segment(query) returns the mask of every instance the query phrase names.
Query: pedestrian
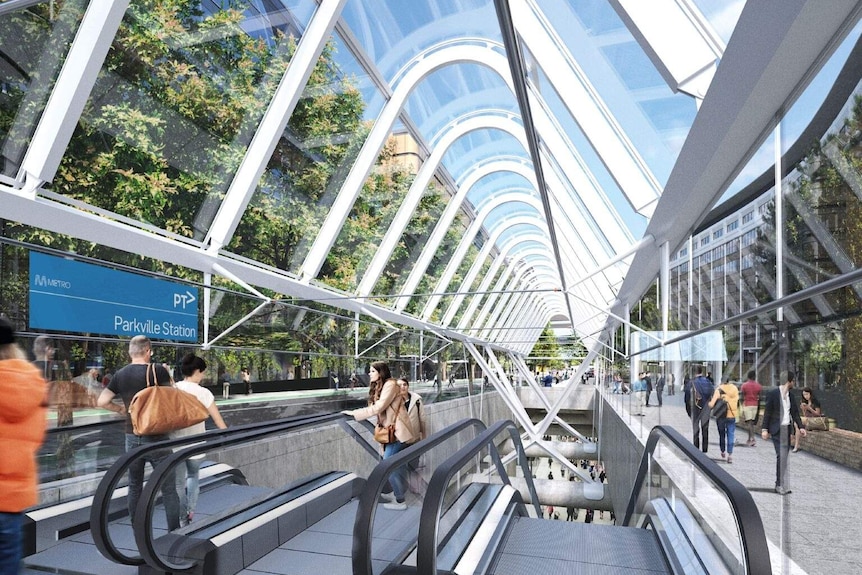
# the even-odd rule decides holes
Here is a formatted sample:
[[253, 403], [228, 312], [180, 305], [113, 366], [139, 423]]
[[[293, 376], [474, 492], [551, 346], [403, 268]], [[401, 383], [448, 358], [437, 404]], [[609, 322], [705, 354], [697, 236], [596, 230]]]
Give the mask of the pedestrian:
[[[147, 387], [148, 370], [154, 373], [154, 385], [171, 386], [171, 376], [161, 365], [151, 364], [152, 351], [150, 339], [142, 334], [130, 338], [128, 350], [131, 362], [116, 372], [108, 386], [101, 393], [97, 401], [99, 407], [110, 408], [116, 394], [121, 397], [126, 415], [125, 432], [125, 451], [131, 451], [137, 447], [170, 439], [168, 435], [155, 435], [139, 436], [134, 434], [132, 423], [128, 411], [132, 399], [136, 393]], [[130, 518], [134, 521], [138, 501], [143, 487], [145, 464], [148, 460], [153, 468], [171, 454], [170, 450], [156, 450], [145, 456], [136, 459], [128, 471], [128, 483], [127, 505]], [[179, 529], [179, 497], [176, 489], [175, 472], [171, 471], [161, 486], [162, 498], [169, 530]]]
[[[188, 353], [182, 360], [180, 370], [185, 379], [176, 383], [176, 387], [195, 396], [207, 410], [217, 428], [226, 429], [227, 427], [216, 405], [212, 392], [200, 385], [204, 377], [207, 365], [205, 361], [192, 353]], [[204, 455], [197, 455], [186, 460], [184, 464], [179, 465], [176, 471], [176, 482], [180, 500], [180, 521], [181, 527], [192, 522], [199, 493], [199, 471]], [[201, 434], [207, 430], [203, 421], [189, 427], [180, 429], [171, 433], [172, 438]]]
[[762, 439], [772, 439], [776, 455], [776, 472], [775, 491], [782, 496], [792, 492], [787, 486], [787, 462], [791, 444], [790, 437], [794, 424], [798, 427], [799, 432], [804, 438], [807, 433], [806, 429], [801, 420], [797, 400], [790, 392], [795, 386], [795, 374], [790, 371], [780, 373], [783, 384], [767, 392], [762, 425]]
[[[395, 440], [383, 445], [384, 450], [383, 459], [391, 458], [416, 440], [406, 418], [406, 414], [402, 413], [404, 404], [397, 381], [391, 376], [390, 368], [386, 362], [379, 361], [372, 363], [369, 371], [370, 391], [369, 406], [361, 409], [341, 411], [343, 414], [353, 417], [357, 422], [376, 416], [378, 425], [386, 427], [394, 424]], [[407, 471], [405, 466], [399, 466], [390, 475], [389, 480], [396, 500], [385, 503], [384, 507], [391, 510], [406, 510]]]
[[738, 413], [739, 393], [736, 385], [732, 382], [725, 382], [716, 389], [710, 401], [710, 406], [716, 419], [719, 436], [719, 445], [722, 459], [726, 458], [727, 463], [732, 463], [732, 456], [734, 447], [736, 422]]
[[244, 367], [241, 370], [241, 378], [244, 384], [246, 395], [251, 395], [253, 392], [252, 383], [250, 377], [250, 372], [248, 368]]
[[0, 443], [2, 450], [0, 461], [0, 573], [13, 575], [19, 572], [23, 548], [24, 509], [38, 504], [38, 475], [36, 455], [45, 437], [48, 385], [39, 369], [27, 361], [26, 352], [18, 345], [14, 325], [4, 318], [0, 318]]
[[666, 379], [663, 373], [658, 379], [656, 383], [655, 388], [658, 405], [660, 408], [663, 404], [663, 398], [662, 396], [665, 386]]
[[694, 446], [701, 449], [703, 453], [707, 453], [708, 449], [708, 436], [710, 417], [711, 413], [708, 403], [714, 392], [714, 387], [710, 380], [703, 375], [703, 368], [699, 365], [695, 374], [697, 374], [691, 385], [691, 414]]
[[645, 384], [645, 396], [644, 405], [648, 407], [651, 406], [650, 401], [650, 397], [653, 390], [653, 386], [649, 371], [643, 374], [643, 380]]
[[644, 411], [647, 389], [643, 373], [642, 372], [638, 374], [638, 379], [632, 383], [632, 391], [634, 395], [634, 402], [632, 412], [633, 415], [641, 416], [645, 415]]
[[755, 427], [760, 405], [760, 397], [762, 390], [762, 385], [755, 380], [756, 372], [752, 369], [747, 374], [747, 381], [743, 383], [740, 389], [743, 398], [742, 413], [743, 419], [748, 432], [747, 446], [754, 447], [756, 443], [755, 435], [756, 437]]

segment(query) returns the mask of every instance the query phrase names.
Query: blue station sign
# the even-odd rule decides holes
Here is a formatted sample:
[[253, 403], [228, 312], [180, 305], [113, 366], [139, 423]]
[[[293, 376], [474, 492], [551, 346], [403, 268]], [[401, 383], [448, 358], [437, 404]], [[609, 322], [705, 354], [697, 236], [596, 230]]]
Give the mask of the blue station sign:
[[149, 338], [198, 342], [198, 289], [185, 285], [31, 251], [29, 280], [30, 328], [80, 333], [114, 334], [124, 336], [145, 335]]

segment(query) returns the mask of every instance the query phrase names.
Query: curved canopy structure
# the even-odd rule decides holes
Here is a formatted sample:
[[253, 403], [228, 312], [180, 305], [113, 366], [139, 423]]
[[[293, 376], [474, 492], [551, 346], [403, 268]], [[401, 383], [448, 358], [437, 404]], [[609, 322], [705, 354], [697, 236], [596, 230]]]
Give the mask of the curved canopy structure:
[[[848, 34], [856, 34], [858, 3], [839, 1], [825, 15], [813, 2], [659, 1], [465, 0], [402, 3], [365, 0], [286, 0], [270, 3], [243, 0], [224, 6], [186, 0], [171, 2], [9, 0], [0, 5], [0, 112], [0, 217], [22, 228], [6, 236], [49, 251], [55, 249], [247, 294], [261, 306], [235, 315], [236, 325], [253, 320], [277, 303], [309, 307], [291, 320], [300, 327], [310, 309], [326, 309], [333, 317], [434, 334], [523, 357], [547, 325], [588, 343], [593, 353], [608, 347], [612, 334], [705, 216], [727, 191], [775, 126], [776, 115], [789, 108]], [[204, 347], [225, 330], [210, 307], [202, 315]]]

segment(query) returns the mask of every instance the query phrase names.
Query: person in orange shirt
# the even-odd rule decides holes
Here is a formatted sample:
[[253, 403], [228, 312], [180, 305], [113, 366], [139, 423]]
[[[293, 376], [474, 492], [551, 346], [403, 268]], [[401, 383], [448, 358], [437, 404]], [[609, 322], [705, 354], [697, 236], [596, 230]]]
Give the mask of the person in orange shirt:
[[29, 362], [23, 349], [17, 344], [13, 325], [4, 318], [0, 318], [0, 443], [2, 450], [0, 461], [0, 575], [15, 574], [19, 572], [22, 549], [22, 539], [23, 511], [38, 503], [36, 454], [44, 439], [46, 428], [47, 384], [37, 368]]

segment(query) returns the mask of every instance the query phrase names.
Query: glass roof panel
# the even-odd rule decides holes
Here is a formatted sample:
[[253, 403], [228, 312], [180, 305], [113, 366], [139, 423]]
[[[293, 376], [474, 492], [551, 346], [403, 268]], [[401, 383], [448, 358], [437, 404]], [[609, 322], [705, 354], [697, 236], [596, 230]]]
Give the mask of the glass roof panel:
[[[52, 189], [60, 193], [179, 234], [202, 239], [256, 129], [294, 51], [294, 47], [316, 5], [312, 0], [296, 0], [270, 13], [261, 13], [256, 3], [240, 2], [225, 10], [210, 4], [192, 5], [188, 12], [154, 11], [134, 2], [128, 9], [89, 98]], [[163, 192], [164, 202], [151, 202], [155, 190]]]
[[431, 46], [455, 38], [475, 37], [490, 38], [499, 41], [499, 31], [493, 5], [489, 0], [443, 0], [432, 2], [390, 2], [382, 3], [377, 0], [353, 0], [346, 5], [342, 15], [362, 46], [366, 55], [379, 69], [385, 78], [390, 79], [414, 56]]
[[80, 0], [63, 2], [59, 7], [52, 2], [45, 2], [12, 11], [0, 17], [0, 174], [15, 178], [36, 126], [64, 60], [67, 49], [75, 33], [88, 2]]
[[[365, 103], [354, 83], [355, 77], [344, 74], [331, 57], [329, 50], [325, 50], [284, 132], [278, 142], [229, 248], [233, 252], [256, 259], [284, 270], [295, 272], [300, 267], [332, 204], [336, 199], [345, 177], [356, 158], [369, 128], [362, 119]], [[356, 252], [356, 258], [342, 253], [340, 273], [333, 276], [333, 287], [349, 287], [356, 260], [368, 255]], [[369, 213], [382, 201], [378, 198], [359, 208]], [[268, 231], [264, 234], [245, 234], [243, 230], [259, 230], [261, 225]]]

